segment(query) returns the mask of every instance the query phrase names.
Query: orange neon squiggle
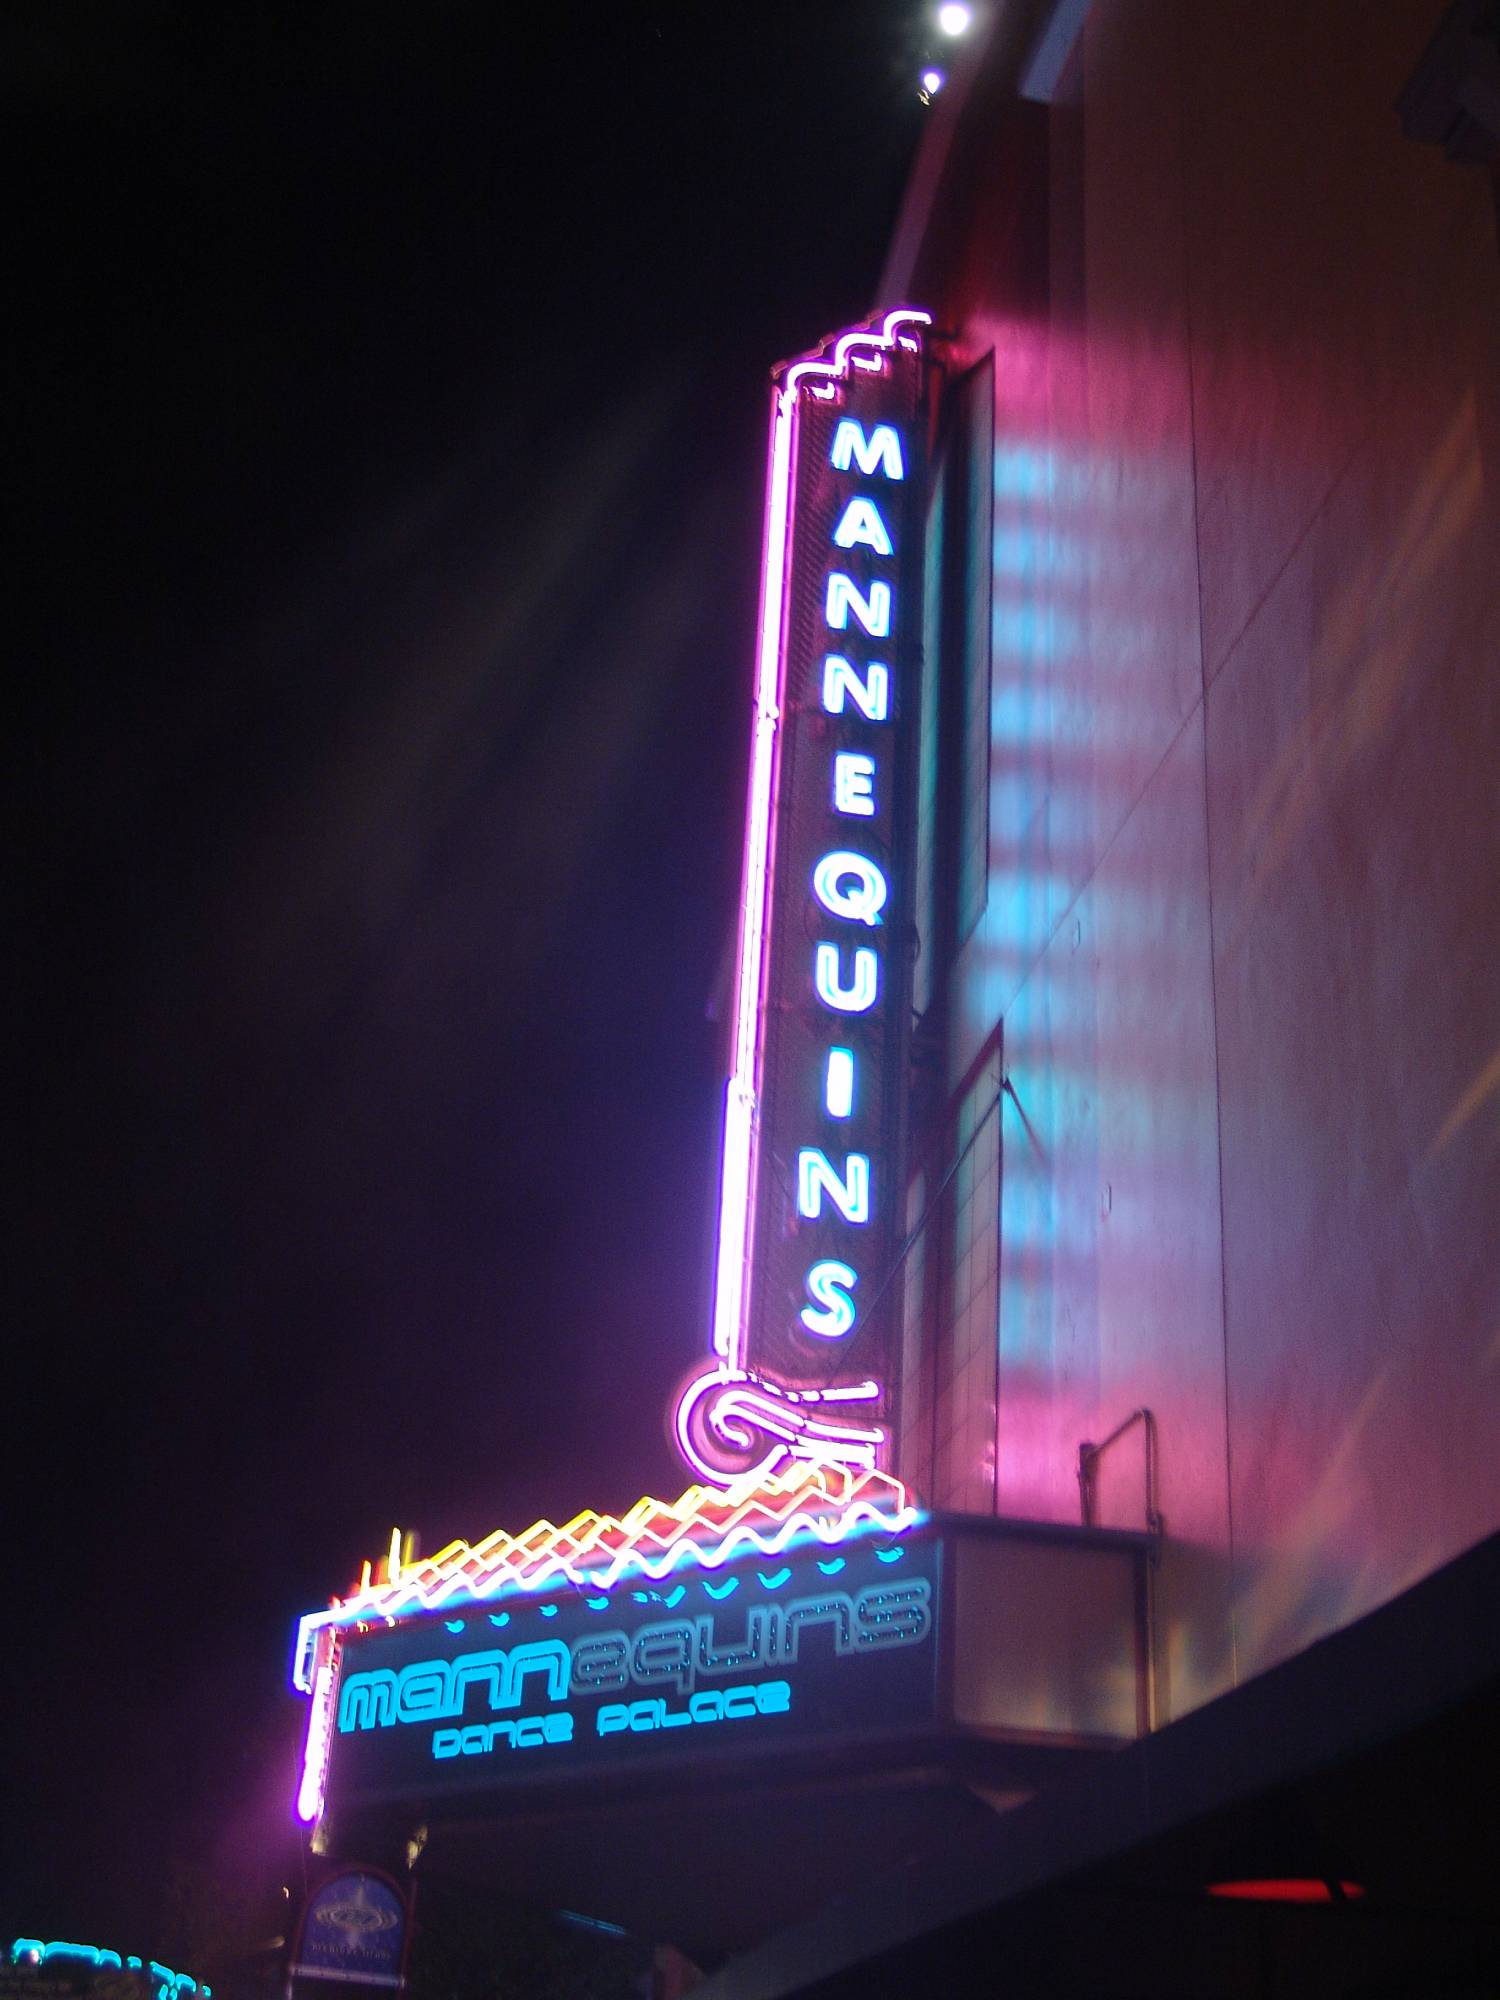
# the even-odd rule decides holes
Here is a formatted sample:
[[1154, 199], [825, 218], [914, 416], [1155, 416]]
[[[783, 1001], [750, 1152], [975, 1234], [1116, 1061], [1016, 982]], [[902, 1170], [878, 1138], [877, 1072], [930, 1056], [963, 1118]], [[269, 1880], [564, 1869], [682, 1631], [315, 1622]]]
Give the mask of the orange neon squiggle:
[[605, 1591], [629, 1575], [660, 1579], [679, 1566], [717, 1569], [737, 1555], [777, 1555], [799, 1537], [832, 1545], [857, 1532], [901, 1533], [923, 1518], [901, 1481], [880, 1469], [798, 1461], [781, 1473], [746, 1478], [726, 1488], [693, 1485], [673, 1504], [645, 1496], [620, 1518], [585, 1510], [560, 1527], [543, 1519], [515, 1537], [498, 1530], [474, 1545], [457, 1539], [432, 1556], [389, 1565], [384, 1580], [372, 1576], [368, 1562], [350, 1595], [300, 1620], [292, 1680], [300, 1692], [312, 1692], [324, 1631], [409, 1617], [449, 1604], [570, 1586]]

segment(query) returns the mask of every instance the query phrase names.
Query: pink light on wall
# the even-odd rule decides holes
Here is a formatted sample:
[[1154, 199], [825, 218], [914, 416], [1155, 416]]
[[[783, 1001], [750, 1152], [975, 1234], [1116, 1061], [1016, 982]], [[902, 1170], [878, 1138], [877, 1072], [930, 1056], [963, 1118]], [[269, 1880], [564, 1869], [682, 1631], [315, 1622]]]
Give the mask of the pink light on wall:
[[[678, 1400], [673, 1429], [686, 1461], [701, 1478], [720, 1483], [747, 1472], [762, 1476], [802, 1456], [824, 1456], [843, 1463], [872, 1465], [885, 1437], [880, 1428], [843, 1422], [827, 1405], [880, 1399], [879, 1384], [857, 1384], [838, 1390], [804, 1388], [794, 1394], [751, 1367], [748, 1349], [751, 1225], [756, 1203], [763, 1076], [768, 914], [775, 889], [775, 834], [779, 756], [778, 731], [786, 699], [788, 574], [798, 415], [802, 393], [830, 402], [853, 371], [879, 375], [894, 347], [918, 353], [921, 344], [911, 329], [930, 324], [930, 314], [904, 307], [886, 314], [877, 324], [844, 332], [831, 349], [791, 365], [774, 393], [769, 444], [754, 709], [738, 943], [731, 1073], [726, 1091], [711, 1334], [712, 1367], [691, 1377]], [[767, 1441], [757, 1458], [757, 1434]]]

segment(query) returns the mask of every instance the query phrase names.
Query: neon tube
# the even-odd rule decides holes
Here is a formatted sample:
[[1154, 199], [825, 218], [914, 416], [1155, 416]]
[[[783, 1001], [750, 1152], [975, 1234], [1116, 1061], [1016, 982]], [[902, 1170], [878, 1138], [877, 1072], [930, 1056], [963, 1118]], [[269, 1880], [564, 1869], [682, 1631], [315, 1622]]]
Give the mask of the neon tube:
[[316, 1667], [304, 1746], [302, 1772], [296, 1802], [297, 1817], [311, 1826], [321, 1819], [325, 1805], [327, 1771], [332, 1739], [334, 1705], [337, 1691], [339, 1649], [336, 1631], [326, 1626], [315, 1639]]
[[[900, 1534], [923, 1518], [900, 1481], [873, 1465], [882, 1433], [875, 1426], [836, 1426], [822, 1408], [877, 1399], [879, 1385], [866, 1381], [812, 1394], [781, 1391], [748, 1375], [726, 1386], [716, 1370], [699, 1379], [709, 1388], [738, 1390], [744, 1400], [730, 1420], [772, 1420], [792, 1442], [793, 1458], [784, 1472], [758, 1478], [691, 1486], [674, 1504], [645, 1497], [620, 1518], [585, 1511], [560, 1527], [542, 1520], [517, 1537], [498, 1531], [476, 1544], [456, 1540], [433, 1556], [405, 1562], [396, 1581], [373, 1579], [367, 1564], [351, 1596], [299, 1620], [291, 1677], [298, 1692], [323, 1694], [326, 1649], [339, 1630], [405, 1618], [463, 1603], [489, 1604], [504, 1597], [573, 1587], [594, 1595], [635, 1576], [658, 1581], [680, 1568], [718, 1569], [742, 1554], [776, 1555], [794, 1541], [813, 1539], [831, 1545], [866, 1531]], [[326, 1754], [310, 1717], [298, 1809], [318, 1803]]]
[[737, 967], [733, 1069], [727, 1085], [711, 1348], [732, 1369], [743, 1368], [748, 1298], [747, 1245], [755, 1192], [755, 1139], [763, 1063], [762, 1018], [767, 946], [766, 915], [774, 867], [772, 831], [777, 730], [785, 696], [785, 587], [791, 519], [791, 480], [798, 391], [805, 383], [812, 394], [830, 398], [851, 365], [877, 373], [893, 344], [914, 350], [918, 343], [899, 329], [930, 324], [930, 315], [913, 308], [887, 313], [879, 331], [855, 330], [837, 340], [832, 361], [813, 358], [792, 365], [774, 399], [769, 453], [753, 730]]

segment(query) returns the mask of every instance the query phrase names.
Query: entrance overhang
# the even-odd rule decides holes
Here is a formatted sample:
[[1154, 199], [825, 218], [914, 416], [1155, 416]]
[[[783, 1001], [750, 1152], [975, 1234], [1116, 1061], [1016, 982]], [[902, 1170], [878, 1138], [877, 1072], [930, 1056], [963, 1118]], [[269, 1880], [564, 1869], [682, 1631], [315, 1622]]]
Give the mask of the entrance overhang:
[[1151, 1548], [1144, 1536], [985, 1519], [930, 1517], [895, 1530], [877, 1521], [836, 1542], [801, 1536], [769, 1558], [758, 1552], [595, 1590], [577, 1582], [343, 1630], [332, 1697], [323, 1838], [337, 1851], [396, 1857], [420, 1848], [420, 1867], [471, 1871], [519, 1896], [674, 1942], [704, 1963], [751, 1944], [909, 1857], [933, 1854], [1075, 1767], [1135, 1738], [1145, 1726], [1149, 1664], [1145, 1579]]

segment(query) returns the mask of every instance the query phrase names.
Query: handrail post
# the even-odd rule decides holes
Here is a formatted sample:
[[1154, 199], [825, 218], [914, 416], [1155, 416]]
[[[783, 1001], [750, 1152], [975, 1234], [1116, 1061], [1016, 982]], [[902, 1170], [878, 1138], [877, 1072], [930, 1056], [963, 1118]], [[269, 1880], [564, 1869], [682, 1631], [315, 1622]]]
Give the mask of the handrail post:
[[1164, 1522], [1157, 1503], [1157, 1436], [1154, 1415], [1148, 1407], [1140, 1406], [1123, 1419], [1100, 1443], [1086, 1440], [1079, 1443], [1076, 1472], [1079, 1488], [1081, 1522], [1084, 1527], [1095, 1526], [1098, 1463], [1103, 1454], [1138, 1423], [1142, 1425], [1144, 1437], [1144, 1514], [1149, 1543], [1144, 1580], [1146, 1726], [1149, 1733], [1157, 1728], [1157, 1700], [1155, 1578], [1160, 1562], [1164, 1537]]

